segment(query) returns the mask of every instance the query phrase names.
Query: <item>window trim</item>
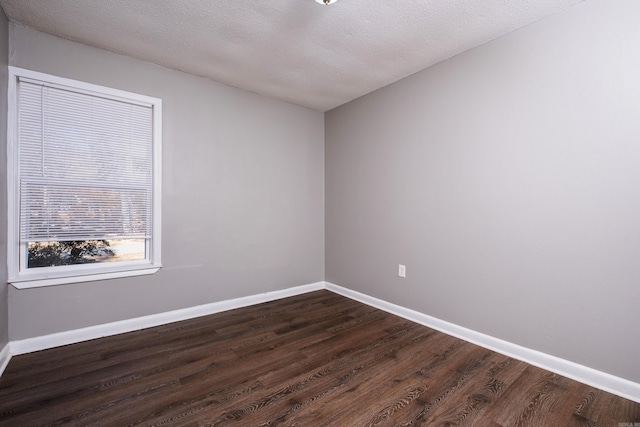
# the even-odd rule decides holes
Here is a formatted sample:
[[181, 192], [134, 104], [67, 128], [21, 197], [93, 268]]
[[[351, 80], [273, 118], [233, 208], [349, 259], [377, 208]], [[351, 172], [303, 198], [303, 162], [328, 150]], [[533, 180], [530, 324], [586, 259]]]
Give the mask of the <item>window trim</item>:
[[[137, 276], [156, 273], [161, 267], [161, 238], [162, 152], [162, 99], [69, 79], [16, 67], [9, 66], [7, 142], [8, 231], [7, 240], [8, 283], [19, 289]], [[18, 144], [18, 78], [35, 80], [45, 82], [49, 85], [72, 89], [74, 91], [139, 104], [148, 105], [152, 108], [153, 130], [152, 165], [153, 169], [152, 186], [152, 237], [149, 246], [149, 256], [146, 260], [84, 264], [47, 268], [38, 272], [38, 268], [27, 269], [20, 266], [20, 254], [21, 246], [19, 237], [20, 217], [20, 204]]]

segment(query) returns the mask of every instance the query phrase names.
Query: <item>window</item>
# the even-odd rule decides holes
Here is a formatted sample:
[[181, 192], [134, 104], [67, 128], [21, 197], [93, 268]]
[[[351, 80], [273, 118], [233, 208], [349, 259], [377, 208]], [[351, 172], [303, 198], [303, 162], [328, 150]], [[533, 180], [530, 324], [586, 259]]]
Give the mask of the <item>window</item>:
[[9, 98], [8, 165], [9, 187], [9, 282], [19, 288], [50, 285], [154, 273], [160, 266], [160, 232], [161, 100], [21, 69], [10, 67]]

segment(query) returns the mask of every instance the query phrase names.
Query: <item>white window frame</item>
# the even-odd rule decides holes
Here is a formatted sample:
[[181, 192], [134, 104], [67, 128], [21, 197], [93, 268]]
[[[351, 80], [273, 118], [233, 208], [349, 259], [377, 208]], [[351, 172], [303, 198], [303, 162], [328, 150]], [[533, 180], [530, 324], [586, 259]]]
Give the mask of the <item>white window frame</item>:
[[[9, 66], [8, 105], [7, 164], [8, 208], [8, 282], [19, 289], [137, 276], [156, 273], [161, 266], [161, 187], [162, 103], [161, 99], [96, 85], [33, 71]], [[134, 103], [147, 105], [152, 108], [153, 130], [152, 165], [153, 169], [152, 192], [152, 236], [146, 247], [146, 260], [104, 262], [51, 267], [26, 268], [25, 262], [21, 262], [20, 252], [25, 250], [25, 245], [20, 243], [20, 204], [18, 132], [18, 78], [25, 78], [40, 81], [50, 85], [66, 88], [76, 92]]]

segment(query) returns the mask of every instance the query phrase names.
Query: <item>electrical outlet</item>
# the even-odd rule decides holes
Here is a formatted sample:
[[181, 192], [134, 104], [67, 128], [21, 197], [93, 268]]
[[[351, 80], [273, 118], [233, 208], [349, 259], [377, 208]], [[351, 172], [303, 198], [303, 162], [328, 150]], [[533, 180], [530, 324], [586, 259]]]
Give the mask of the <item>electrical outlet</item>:
[[398, 267], [398, 276], [404, 278], [406, 278], [406, 266], [400, 264]]

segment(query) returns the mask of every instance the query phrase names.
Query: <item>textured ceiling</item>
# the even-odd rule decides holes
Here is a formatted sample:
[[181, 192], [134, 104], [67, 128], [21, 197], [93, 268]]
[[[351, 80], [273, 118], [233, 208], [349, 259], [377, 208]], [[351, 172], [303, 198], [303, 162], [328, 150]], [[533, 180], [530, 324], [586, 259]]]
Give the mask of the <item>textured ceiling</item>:
[[237, 87], [321, 111], [326, 111], [455, 55], [564, 9], [583, 0], [340, 0], [328, 6], [308, 0], [1, 0], [0, 4], [11, 21], [75, 41], [205, 77]]

